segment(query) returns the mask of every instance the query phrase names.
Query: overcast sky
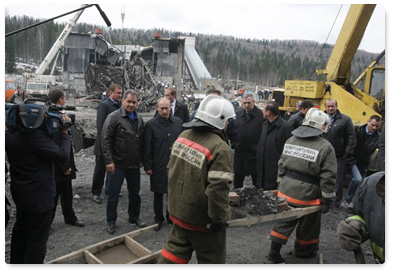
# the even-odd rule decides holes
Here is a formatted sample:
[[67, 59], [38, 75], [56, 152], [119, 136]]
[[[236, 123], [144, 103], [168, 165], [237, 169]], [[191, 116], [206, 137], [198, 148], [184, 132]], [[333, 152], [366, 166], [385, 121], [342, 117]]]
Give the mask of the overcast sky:
[[[125, 11], [125, 18], [123, 24], [124, 28], [148, 29], [158, 27], [170, 30], [206, 34], [222, 34], [242, 38], [271, 39], [290, 40], [288, 39], [313, 40], [323, 44], [329, 34], [328, 43], [334, 44], [336, 40], [349, 8], [350, 4], [281, 4], [282, 1], [248, 1], [217, 0], [209, 1], [205, 0], [195, 1], [152, 1], [129, 1], [125, 4], [119, 3], [110, 4], [106, 1], [98, 2], [112, 24], [111, 28], [122, 28], [121, 12]], [[73, 1], [67, 1], [71, 4], [56, 3], [46, 4], [20, 3], [16, 1], [5, 1], [5, 15], [25, 15], [37, 18], [48, 19], [79, 8], [81, 3]], [[386, 35], [385, 25], [386, 6], [384, 1], [376, 1], [380, 5], [377, 5], [359, 48], [369, 52], [378, 53], [385, 49]], [[90, 7], [83, 12], [78, 22], [83, 22], [100, 25], [106, 30], [107, 28], [96, 7]], [[68, 21], [73, 15], [68, 15], [56, 21]], [[331, 27], [335, 21], [334, 28], [330, 34]]]

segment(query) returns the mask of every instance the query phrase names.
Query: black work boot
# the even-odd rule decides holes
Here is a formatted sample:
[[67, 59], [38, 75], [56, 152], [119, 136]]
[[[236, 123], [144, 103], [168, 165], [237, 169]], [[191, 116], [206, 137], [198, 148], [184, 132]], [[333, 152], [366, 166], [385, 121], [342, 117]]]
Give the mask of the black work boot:
[[268, 256], [268, 260], [271, 261], [275, 264], [284, 263], [285, 260], [281, 257], [280, 252], [282, 245], [273, 241], [271, 243], [271, 247]]

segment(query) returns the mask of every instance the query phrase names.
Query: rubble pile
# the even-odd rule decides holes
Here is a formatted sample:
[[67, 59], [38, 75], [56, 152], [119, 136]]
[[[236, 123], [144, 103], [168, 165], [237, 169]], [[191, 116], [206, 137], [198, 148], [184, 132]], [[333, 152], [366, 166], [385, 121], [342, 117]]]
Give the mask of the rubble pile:
[[90, 64], [87, 69], [85, 74], [86, 92], [90, 95], [100, 94], [108, 91], [108, 86], [114, 83], [121, 85], [125, 90], [132, 89], [139, 93], [140, 101], [138, 111], [141, 112], [148, 112], [155, 107], [158, 96], [156, 81], [149, 63], [144, 60], [140, 55], [136, 55], [129, 61], [127, 59], [122, 67], [109, 66], [94, 64]]
[[235, 191], [240, 197], [240, 204], [238, 205], [240, 209], [248, 214], [255, 216], [262, 215], [266, 215], [275, 213], [279, 213], [283, 210], [278, 207], [285, 201], [280, 199], [272, 192], [264, 192], [263, 189], [258, 189], [255, 187], [244, 187]]

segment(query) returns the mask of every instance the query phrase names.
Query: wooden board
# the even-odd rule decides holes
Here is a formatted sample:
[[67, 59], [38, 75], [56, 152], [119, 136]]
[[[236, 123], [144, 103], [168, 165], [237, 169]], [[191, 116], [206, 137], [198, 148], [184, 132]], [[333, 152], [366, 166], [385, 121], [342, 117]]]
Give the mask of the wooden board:
[[104, 264], [116, 264], [139, 263], [155, 263], [158, 259], [161, 251], [158, 251], [153, 253], [149, 250], [133, 239], [135, 237], [156, 227], [158, 225], [156, 224], [124, 234], [112, 238], [81, 249], [71, 253], [48, 262], [48, 264], [60, 264], [75, 261], [75, 263]]
[[321, 206], [310, 206], [312, 207], [296, 208], [291, 208], [285, 211], [274, 214], [265, 215], [261, 216], [255, 216], [247, 215], [247, 217], [227, 221], [230, 227], [249, 227], [254, 224], [285, 220], [297, 219], [303, 216], [311, 213], [316, 212], [321, 210]]

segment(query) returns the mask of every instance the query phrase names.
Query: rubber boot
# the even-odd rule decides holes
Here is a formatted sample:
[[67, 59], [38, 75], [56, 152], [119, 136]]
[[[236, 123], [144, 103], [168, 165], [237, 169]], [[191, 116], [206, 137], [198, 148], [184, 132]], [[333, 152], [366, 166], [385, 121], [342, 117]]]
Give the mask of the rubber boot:
[[271, 261], [275, 264], [284, 263], [285, 260], [281, 257], [280, 252], [282, 245], [273, 241], [271, 243], [271, 247], [268, 256], [268, 260]]

